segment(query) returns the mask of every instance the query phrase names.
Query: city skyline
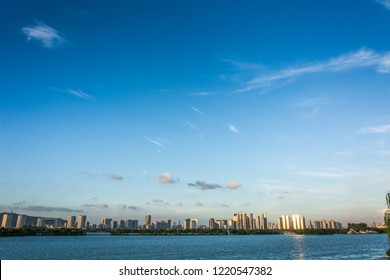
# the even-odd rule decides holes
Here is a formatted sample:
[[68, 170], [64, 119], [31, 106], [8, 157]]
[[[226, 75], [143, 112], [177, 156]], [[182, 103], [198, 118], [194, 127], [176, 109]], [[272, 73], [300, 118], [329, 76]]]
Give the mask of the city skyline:
[[145, 213], [158, 213], [158, 220], [168, 216], [174, 219], [195, 216], [208, 225], [210, 216], [223, 218], [238, 209], [248, 213], [262, 213], [267, 209], [268, 219], [276, 222], [280, 213], [299, 213], [307, 219], [330, 217], [344, 224], [351, 221], [368, 222], [381, 221], [386, 207], [382, 199], [390, 188], [390, 39], [386, 37], [390, 16], [390, 2], [373, 0], [345, 1], [298, 1], [294, 2], [248, 1], [229, 3], [222, 1], [171, 1], [169, 5], [156, 1], [115, 1], [108, 3], [97, 1], [18, 1], [5, 1], [0, 12], [0, 56], [0, 129], [0, 212], [22, 212], [32, 216], [52, 216], [85, 215], [92, 219], [130, 217], [143, 221]]

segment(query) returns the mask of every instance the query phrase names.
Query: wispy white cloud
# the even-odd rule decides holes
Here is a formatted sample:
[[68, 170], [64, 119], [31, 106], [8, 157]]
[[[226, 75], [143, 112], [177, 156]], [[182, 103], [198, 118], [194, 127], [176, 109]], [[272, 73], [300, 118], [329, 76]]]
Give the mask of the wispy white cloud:
[[22, 200], [24, 201], [18, 201], [13, 204], [16, 205], [18, 205], [16, 206], [22, 205], [26, 203], [26, 201]]
[[83, 99], [90, 100], [94, 98], [90, 95], [80, 90], [71, 89], [67, 89], [67, 93], [74, 96], [75, 96]]
[[322, 169], [314, 171], [310, 171], [294, 172], [291, 174], [297, 175], [310, 177], [325, 178], [344, 178], [353, 176], [357, 176], [354, 173], [337, 168], [324, 168], [326, 169]]
[[377, 0], [377, 4], [378, 3], [382, 5], [387, 9], [390, 10], [390, 0]]
[[119, 204], [118, 203], [117, 208], [122, 211], [123, 210], [127, 209], [128, 208], [126, 204]]
[[103, 203], [98, 203], [96, 204], [85, 204], [81, 205], [82, 207], [91, 208], [105, 209], [109, 207], [107, 204]]
[[157, 198], [158, 199], [153, 199], [152, 202], [156, 203], [160, 203], [164, 202], [163, 199]]
[[60, 35], [59, 31], [56, 30], [40, 21], [37, 21], [35, 25], [28, 26], [22, 28], [22, 32], [26, 35], [27, 40], [34, 40], [40, 43], [41, 46], [45, 48], [54, 48], [62, 45], [66, 42], [65, 38]]
[[195, 92], [197, 93], [193, 93], [188, 96], [196, 96], [200, 97], [209, 96], [212, 94], [209, 92]]
[[168, 148], [161, 142], [163, 141], [158, 141], [154, 139], [147, 137], [145, 137], [146, 140], [151, 143], [158, 146], [163, 148], [166, 149]]
[[230, 131], [237, 134], [240, 134], [239, 130], [236, 128], [236, 126], [230, 123], [227, 124]]
[[112, 180], [121, 180], [125, 179], [121, 176], [116, 174], [110, 173], [108, 175], [107, 173], [107, 178], [111, 179]]
[[185, 123], [186, 126], [191, 128], [195, 130], [199, 130], [197, 126], [196, 126], [191, 122], [189, 121]]
[[199, 202], [194, 205], [198, 207], [203, 207], [204, 205], [205, 204]]
[[197, 108], [193, 106], [191, 106], [191, 109], [200, 115], [204, 116], [206, 114]]
[[368, 67], [376, 67], [377, 73], [390, 74], [390, 52], [375, 52], [375, 51], [363, 48], [357, 51], [346, 54], [320, 62], [313, 63], [302, 66], [291, 67], [267, 74], [261, 74], [247, 83], [246, 87], [234, 91], [234, 93], [239, 93], [258, 89], [269, 86], [276, 82], [284, 82], [288, 80], [294, 79], [304, 75], [326, 72], [335, 72], [344, 71]]
[[69, 94], [86, 100], [90, 100], [94, 99], [94, 97], [80, 90], [70, 89], [71, 88], [66, 89], [62, 89], [51, 86], [49, 86], [50, 89], [63, 93]]
[[156, 176], [157, 179], [160, 184], [172, 184], [178, 182], [178, 178], [175, 179], [170, 173], [166, 172]]
[[254, 70], [263, 69], [265, 66], [262, 64], [257, 63], [240, 61], [229, 59], [221, 58], [222, 61], [232, 65], [237, 69], [240, 70]]
[[390, 132], [390, 124], [385, 124], [387, 125], [383, 125], [375, 126], [365, 127], [361, 128], [359, 132], [362, 133], [366, 133], [370, 134], [375, 133], [386, 133]]

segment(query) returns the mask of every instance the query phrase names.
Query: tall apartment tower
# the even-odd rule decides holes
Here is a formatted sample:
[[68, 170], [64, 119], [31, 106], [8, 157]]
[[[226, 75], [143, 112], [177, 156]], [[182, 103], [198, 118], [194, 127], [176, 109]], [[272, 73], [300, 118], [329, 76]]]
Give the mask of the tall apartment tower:
[[9, 228], [12, 227], [16, 227], [17, 220], [17, 216], [19, 215], [12, 213], [4, 213], [2, 222], [1, 227]]
[[146, 215], [145, 218], [145, 225], [150, 225], [151, 223], [151, 215]]
[[262, 229], [261, 226], [261, 220], [260, 216], [257, 216], [256, 221], [256, 229]]
[[77, 228], [82, 229], [82, 228], [86, 228], [86, 215], [79, 215], [78, 217], [77, 224]]
[[69, 215], [67, 221], [67, 228], [74, 228], [76, 224], [76, 216], [73, 216]]
[[254, 224], [254, 222], [253, 213], [250, 213], [249, 222], [250, 222], [249, 225], [250, 226], [250, 230], [254, 230], [255, 229]]
[[18, 215], [17, 221], [16, 228], [21, 228], [26, 225], [27, 216], [25, 215]]
[[267, 214], [265, 211], [262, 215], [261, 222], [261, 229], [265, 229], [264, 230], [268, 229], [267, 223], [268, 225], [267, 218]]
[[216, 224], [214, 218], [210, 218], [209, 221], [209, 229], [215, 229], [216, 227], [215, 226]]
[[247, 230], [249, 228], [248, 221], [248, 217], [246, 213], [244, 213], [243, 218], [243, 229]]

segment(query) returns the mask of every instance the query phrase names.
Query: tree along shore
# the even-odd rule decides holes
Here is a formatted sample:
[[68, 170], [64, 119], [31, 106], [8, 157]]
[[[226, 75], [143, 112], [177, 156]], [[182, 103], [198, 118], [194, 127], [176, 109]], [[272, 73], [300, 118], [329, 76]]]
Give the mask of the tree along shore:
[[0, 237], [23, 236], [72, 236], [85, 235], [86, 231], [81, 229], [67, 228], [45, 228], [29, 226], [26, 226], [22, 228], [3, 228], [5, 227], [0, 228]]
[[[248, 230], [226, 229], [191, 229], [187, 230], [179, 229], [171, 229], [167, 230], [163, 229], [156, 230], [148, 229], [123, 229], [91, 230], [68, 228], [44, 228], [27, 226], [22, 228], [0, 228], [0, 237], [21, 236], [82, 236], [88, 233], [105, 233], [113, 235], [138, 235], [161, 236], [183, 236], [200, 235], [204, 236], [211, 235], [281, 235], [285, 234], [290, 235], [324, 235], [343, 234], [347, 234], [349, 229], [316, 229], [294, 230]], [[385, 229], [371, 228], [368, 227], [364, 230], [371, 230], [380, 233], [385, 233]]]

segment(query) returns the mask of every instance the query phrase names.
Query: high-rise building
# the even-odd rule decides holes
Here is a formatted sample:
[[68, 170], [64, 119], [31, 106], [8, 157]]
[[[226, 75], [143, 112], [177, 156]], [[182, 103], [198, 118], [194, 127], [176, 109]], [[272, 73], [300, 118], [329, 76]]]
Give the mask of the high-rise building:
[[187, 230], [190, 229], [191, 220], [192, 219], [188, 218], [184, 220], [183, 223], [183, 229]]
[[21, 228], [26, 225], [27, 216], [25, 215], [18, 215], [17, 221], [16, 228]]
[[67, 219], [67, 228], [75, 228], [76, 224], [76, 216], [69, 215]]
[[249, 224], [250, 230], [254, 230], [255, 229], [254, 222], [253, 213], [250, 213], [249, 220]]
[[327, 229], [328, 227], [328, 225], [325, 219], [324, 218], [321, 222], [321, 228], [323, 229]]
[[190, 229], [196, 229], [198, 225], [198, 219], [196, 218], [191, 218], [190, 223]]
[[145, 225], [150, 225], [151, 223], [151, 215], [146, 215], [145, 218]]
[[79, 215], [78, 217], [77, 224], [77, 228], [82, 229], [86, 228], [86, 215]]
[[261, 220], [260, 216], [258, 216], [256, 217], [255, 228], [259, 230], [260, 228], [261, 230]]
[[14, 213], [4, 213], [3, 216], [1, 227], [8, 228], [12, 227], [16, 227], [18, 215]]
[[214, 218], [210, 218], [209, 221], [209, 229], [215, 229], [216, 228], [216, 224]]
[[267, 225], [268, 221], [267, 220], [267, 214], [265, 211], [262, 215], [261, 222], [261, 229], [266, 230], [268, 228]]
[[244, 213], [243, 220], [243, 229], [247, 230], [249, 227], [248, 221], [248, 217], [246, 213]]
[[102, 228], [105, 229], [110, 229], [111, 225], [112, 218], [102, 218], [101, 223]]
[[280, 230], [284, 229], [283, 228], [283, 220], [284, 220], [283, 216], [279, 217], [278, 216], [277, 224], [277, 228]]

